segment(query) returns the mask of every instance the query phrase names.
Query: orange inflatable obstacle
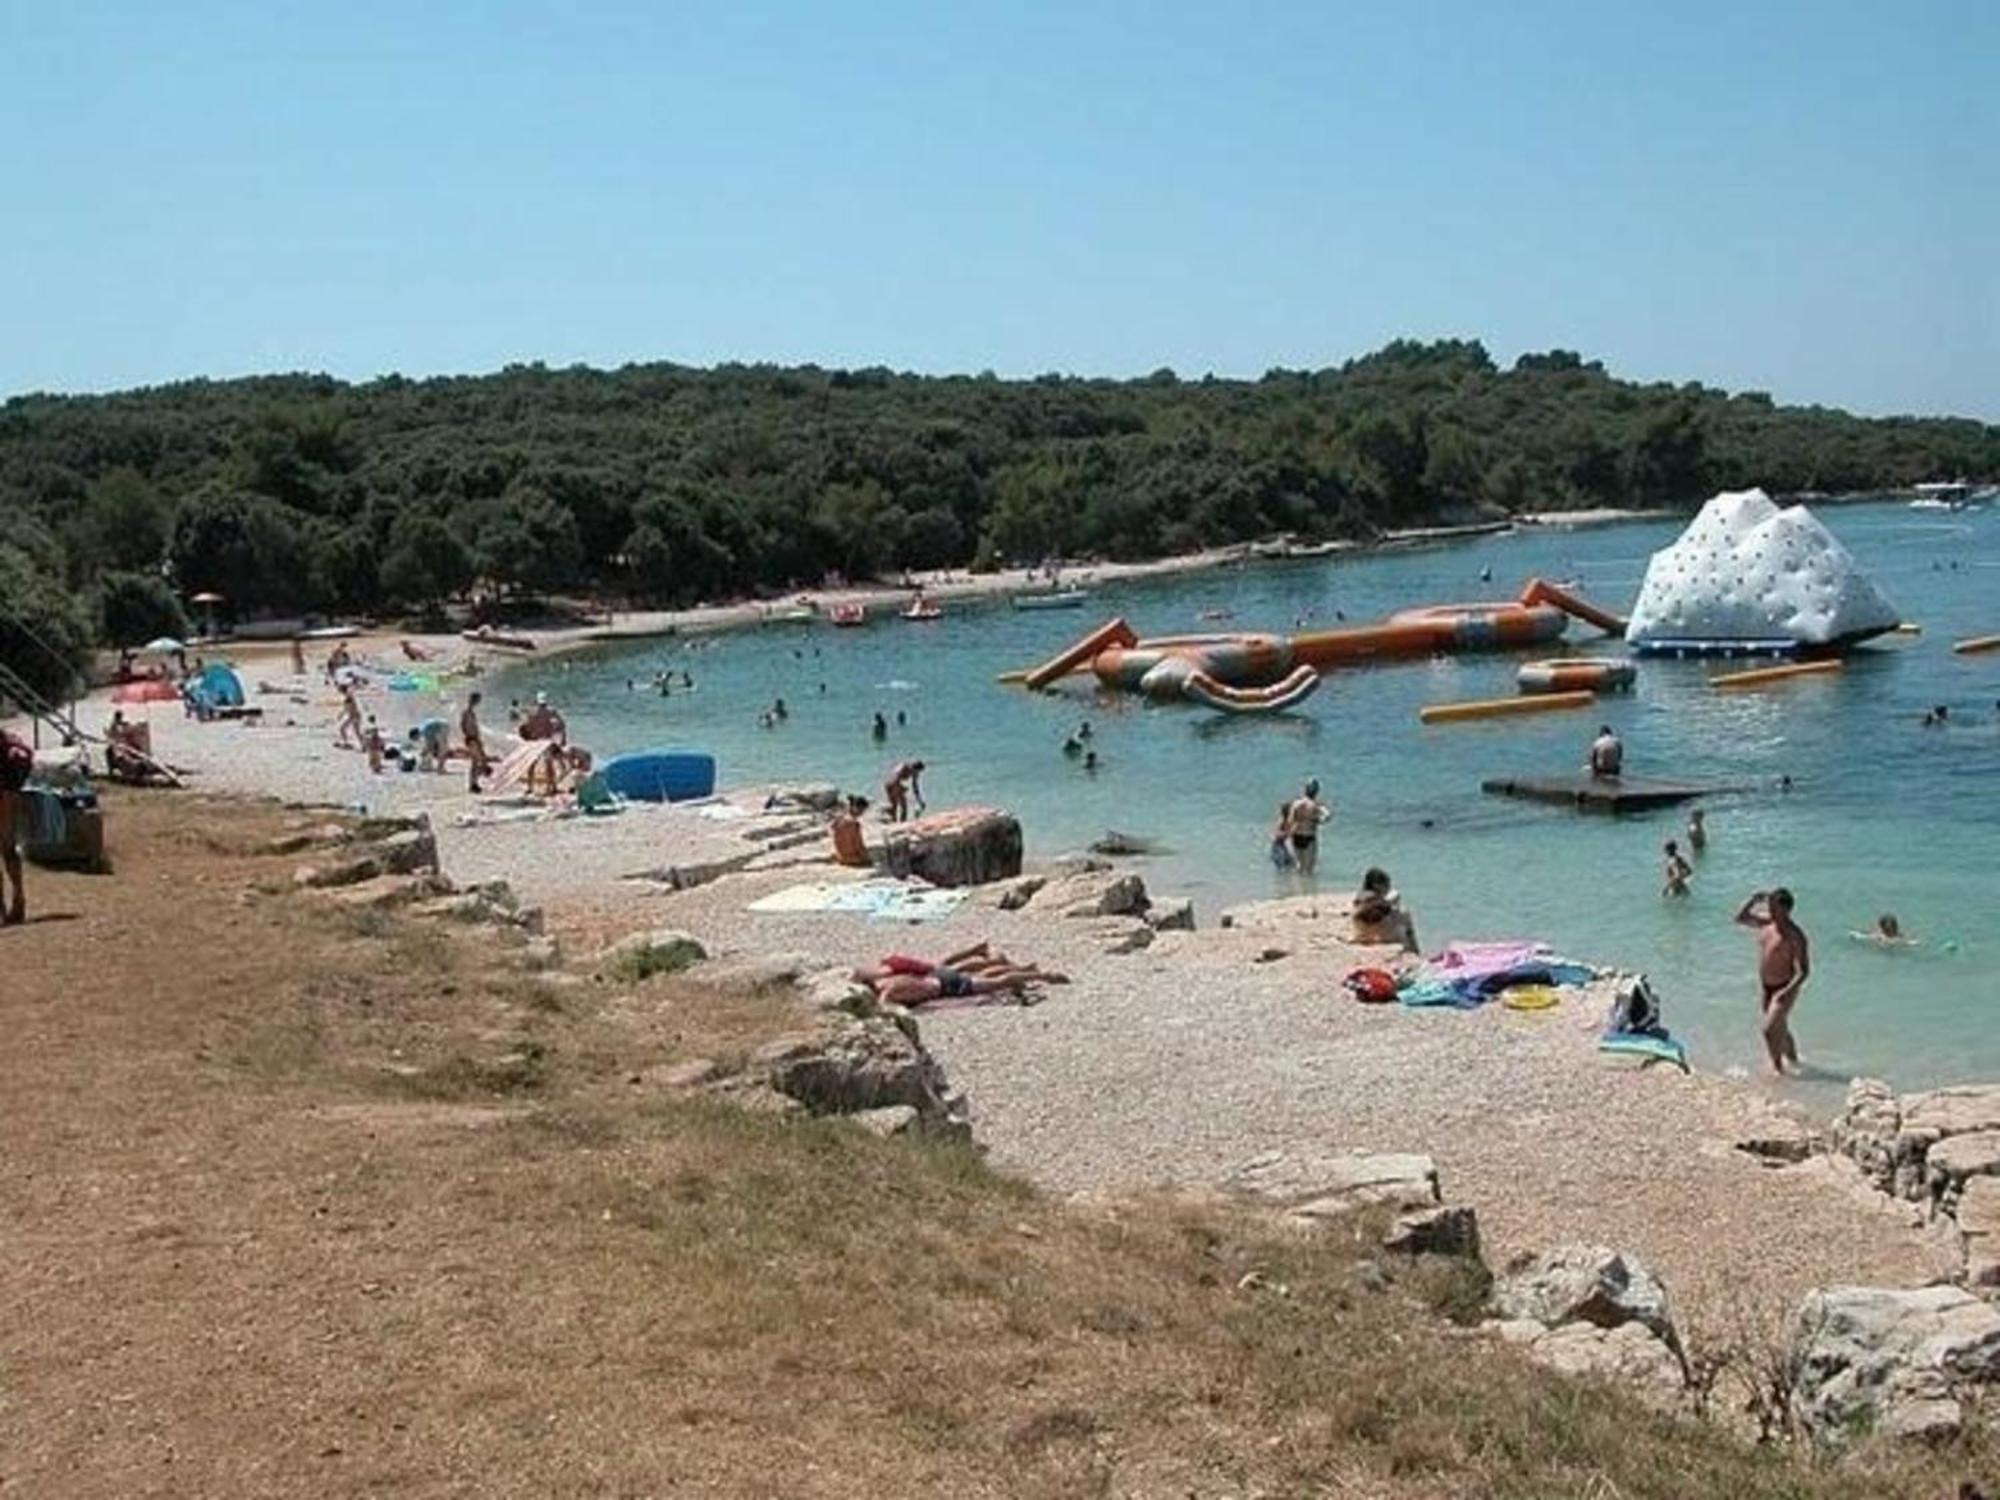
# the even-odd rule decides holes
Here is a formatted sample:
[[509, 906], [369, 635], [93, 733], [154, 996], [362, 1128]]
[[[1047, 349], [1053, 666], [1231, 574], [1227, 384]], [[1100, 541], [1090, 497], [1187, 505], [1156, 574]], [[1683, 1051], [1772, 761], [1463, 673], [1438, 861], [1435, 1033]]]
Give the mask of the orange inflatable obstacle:
[[1429, 705], [1419, 709], [1419, 719], [1426, 724], [1452, 722], [1579, 708], [1595, 702], [1595, 694], [1586, 689], [1500, 699], [1467, 701]]
[[1133, 646], [1138, 639], [1121, 616], [1111, 620], [1047, 662], [1026, 672], [1020, 680], [1029, 688], [1039, 690], [1082, 667], [1109, 648]]
[[1710, 687], [1721, 690], [1736, 690], [1762, 686], [1799, 677], [1836, 673], [1842, 670], [1843, 664], [1838, 658], [1762, 668], [1710, 678]]
[[1215, 688], [1263, 688], [1282, 683], [1294, 684], [1300, 667], [1319, 671], [1335, 666], [1466, 651], [1505, 649], [1549, 643], [1561, 637], [1571, 617], [1607, 630], [1623, 629], [1621, 619], [1558, 587], [1533, 578], [1517, 600], [1428, 606], [1401, 611], [1380, 623], [1290, 636], [1248, 633], [1137, 638], [1123, 619], [1113, 619], [1038, 667], [1004, 677], [1040, 690], [1075, 672], [1088, 669], [1105, 685], [1164, 698], [1184, 698], [1196, 673], [1207, 679], [1202, 689], [1213, 701]]

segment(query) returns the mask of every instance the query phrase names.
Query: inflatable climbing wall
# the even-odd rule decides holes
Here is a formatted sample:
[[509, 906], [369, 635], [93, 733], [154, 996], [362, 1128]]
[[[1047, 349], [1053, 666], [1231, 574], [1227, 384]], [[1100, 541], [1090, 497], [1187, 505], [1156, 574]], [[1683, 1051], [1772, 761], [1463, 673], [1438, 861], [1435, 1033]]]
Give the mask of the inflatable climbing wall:
[[1761, 489], [1720, 494], [1709, 500], [1676, 542], [1652, 556], [1625, 637], [1637, 648], [1770, 648], [1781, 643], [1815, 646], [1849, 642], [1893, 629], [1901, 615], [1865, 576], [1840, 542], [1802, 505], [1780, 510]]

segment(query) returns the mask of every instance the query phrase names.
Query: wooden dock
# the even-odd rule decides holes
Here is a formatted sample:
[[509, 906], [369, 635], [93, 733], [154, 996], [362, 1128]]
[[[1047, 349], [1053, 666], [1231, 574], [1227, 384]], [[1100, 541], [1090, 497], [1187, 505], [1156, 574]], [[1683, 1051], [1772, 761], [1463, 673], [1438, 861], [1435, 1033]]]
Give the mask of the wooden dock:
[[1676, 805], [1719, 792], [1722, 788], [1631, 778], [1601, 778], [1580, 775], [1565, 777], [1490, 778], [1482, 782], [1482, 790], [1489, 794], [1540, 802], [1590, 813], [1616, 814], [1647, 811]]

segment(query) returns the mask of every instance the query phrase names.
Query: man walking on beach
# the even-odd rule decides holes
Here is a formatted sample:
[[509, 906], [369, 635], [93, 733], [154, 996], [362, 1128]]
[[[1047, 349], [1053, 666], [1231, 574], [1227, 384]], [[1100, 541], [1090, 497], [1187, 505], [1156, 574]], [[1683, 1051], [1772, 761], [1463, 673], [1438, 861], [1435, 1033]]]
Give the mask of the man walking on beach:
[[469, 696], [460, 720], [460, 732], [468, 758], [468, 791], [473, 794], [479, 793], [481, 780], [492, 768], [483, 741], [483, 734], [478, 717], [478, 708], [482, 700], [482, 694], [475, 690]]
[[1735, 921], [1757, 932], [1762, 1019], [1761, 1029], [1774, 1076], [1798, 1071], [1798, 1052], [1789, 1017], [1810, 974], [1809, 942], [1804, 931], [1791, 920], [1795, 901], [1790, 890], [1780, 887], [1769, 892], [1754, 892], [1738, 911]]

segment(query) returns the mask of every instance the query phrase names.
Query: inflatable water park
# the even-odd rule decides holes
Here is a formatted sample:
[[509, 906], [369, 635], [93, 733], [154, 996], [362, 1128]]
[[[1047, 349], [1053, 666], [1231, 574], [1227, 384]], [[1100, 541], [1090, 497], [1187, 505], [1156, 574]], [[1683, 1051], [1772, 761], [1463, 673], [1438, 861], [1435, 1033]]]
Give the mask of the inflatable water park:
[[1554, 646], [1576, 622], [1624, 643], [1625, 655], [1559, 656], [1525, 663], [1517, 673], [1519, 697], [1427, 706], [1420, 715], [1427, 724], [1555, 711], [1586, 706], [1596, 695], [1632, 688], [1641, 658], [1771, 657], [1782, 664], [1714, 679], [1718, 689], [1744, 688], [1837, 670], [1840, 655], [1860, 643], [1903, 628], [1898, 613], [1829, 530], [1802, 505], [1781, 507], [1755, 489], [1712, 497], [1674, 542], [1652, 555], [1629, 618], [1594, 603], [1568, 588], [1535, 577], [1512, 600], [1415, 606], [1373, 624], [1291, 635], [1252, 632], [1140, 637], [1123, 617], [1109, 620], [1042, 663], [1002, 678], [1038, 691], [1087, 673], [1105, 688], [1139, 693], [1156, 701], [1185, 701], [1225, 714], [1283, 713], [1306, 701], [1329, 670], [1394, 660]]

